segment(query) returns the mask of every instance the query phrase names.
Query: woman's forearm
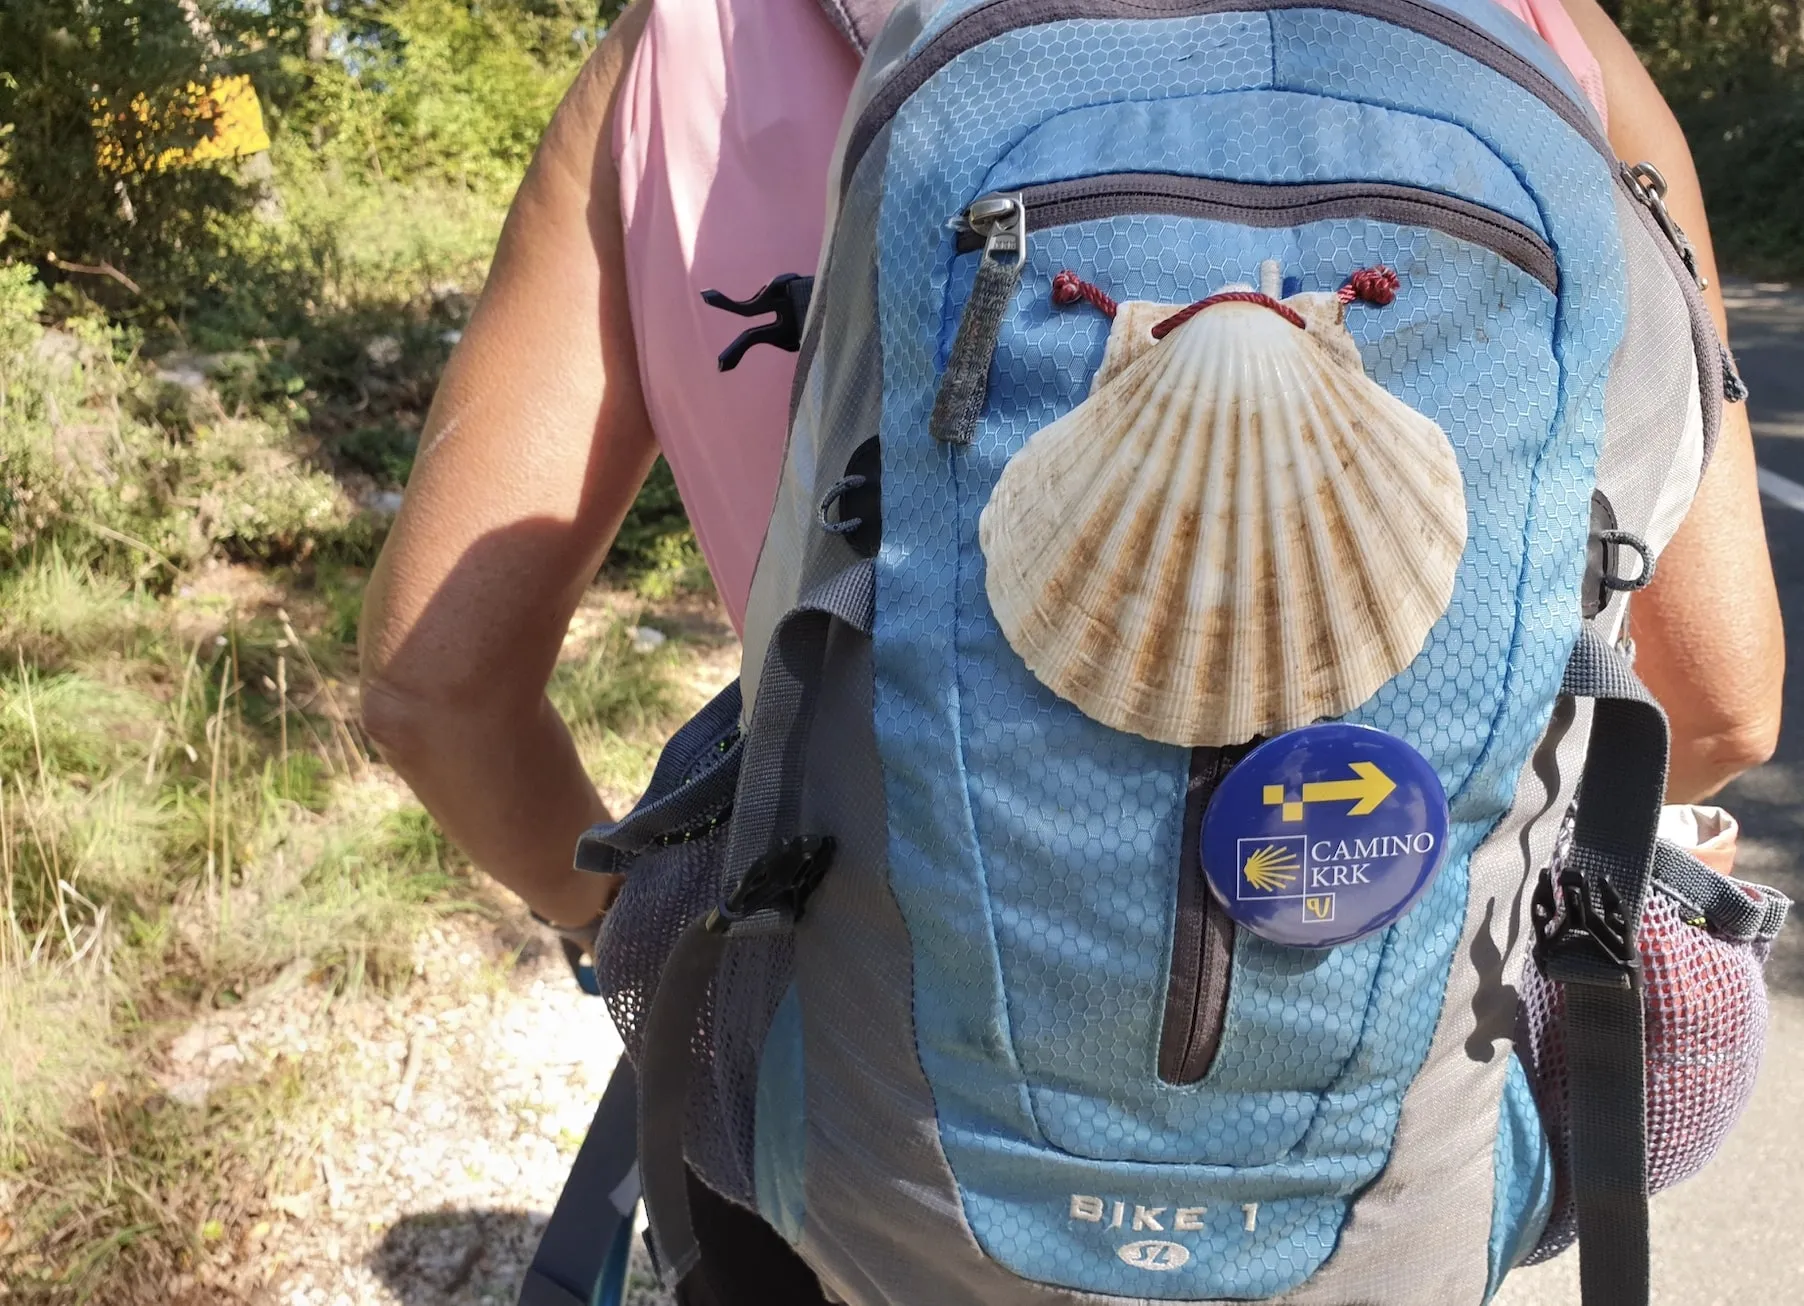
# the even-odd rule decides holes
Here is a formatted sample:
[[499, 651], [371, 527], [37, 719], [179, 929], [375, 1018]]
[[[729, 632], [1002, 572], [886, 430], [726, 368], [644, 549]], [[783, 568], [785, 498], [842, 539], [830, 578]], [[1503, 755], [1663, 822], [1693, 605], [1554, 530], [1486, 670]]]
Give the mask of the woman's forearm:
[[364, 686], [364, 721], [381, 746], [383, 755], [451, 837], [479, 866], [522, 897], [536, 912], [561, 925], [587, 922], [612, 899], [614, 880], [572, 870], [573, 847], [582, 830], [609, 816], [585, 772], [569, 732], [549, 702], [541, 696], [535, 704], [494, 703], [453, 712], [390, 687], [377, 678]]
[[641, 3], [617, 21], [561, 106], [514, 201], [484, 293], [435, 397], [403, 506], [369, 583], [360, 633], [364, 723], [384, 755], [472, 860], [559, 924], [581, 924], [603, 904], [609, 886], [571, 868], [574, 843], [585, 828], [606, 815], [564, 726], [544, 696], [570, 621], [658, 452], [642, 396], [624, 273], [617, 182], [609, 147], [616, 88], [646, 17]]

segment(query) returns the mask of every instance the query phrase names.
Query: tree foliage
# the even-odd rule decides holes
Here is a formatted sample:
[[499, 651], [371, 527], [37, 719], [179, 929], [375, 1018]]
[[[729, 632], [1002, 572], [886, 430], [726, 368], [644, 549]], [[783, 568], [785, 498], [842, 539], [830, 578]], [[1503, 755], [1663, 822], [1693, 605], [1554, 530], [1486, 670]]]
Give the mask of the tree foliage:
[[[0, 209], [11, 211], [11, 252], [36, 258], [53, 279], [60, 263], [125, 273], [83, 287], [120, 315], [189, 314], [257, 290], [274, 313], [313, 298], [329, 261], [313, 233], [281, 222], [283, 189], [311, 185], [345, 196], [368, 187], [431, 183], [502, 201], [516, 183], [553, 108], [618, 5], [587, 0], [6, 0], [0, 7]], [[220, 78], [250, 77], [275, 146], [248, 166], [125, 168], [104, 166], [102, 153], [145, 159], [183, 152], [209, 124], [181, 107]]]
[[56, 254], [72, 262], [131, 266], [143, 263], [158, 249], [179, 250], [206, 243], [209, 226], [235, 206], [235, 184], [230, 174], [207, 168], [176, 171], [140, 187], [97, 166], [97, 121], [109, 105], [126, 105], [140, 98], [161, 104], [205, 71], [209, 59], [176, 0], [98, 0], [25, 0], [0, 6], [0, 123], [8, 127], [7, 191], [14, 239], [40, 259]]
[[1804, 271], [1804, 0], [1622, 0], [1616, 17], [1683, 123], [1699, 168], [1721, 263], [1728, 269], [1753, 274], [1796, 275]]
[[[290, 130], [313, 149], [319, 162], [403, 180], [425, 176], [491, 190], [510, 188], [518, 180], [554, 107], [602, 29], [592, 0], [515, 0], [500, 4], [470, 3], [466, 0], [379, 0], [375, 4], [328, 0], [315, 11], [311, 59], [284, 61], [278, 99]], [[322, 25], [329, 34], [322, 54], [317, 33]]]

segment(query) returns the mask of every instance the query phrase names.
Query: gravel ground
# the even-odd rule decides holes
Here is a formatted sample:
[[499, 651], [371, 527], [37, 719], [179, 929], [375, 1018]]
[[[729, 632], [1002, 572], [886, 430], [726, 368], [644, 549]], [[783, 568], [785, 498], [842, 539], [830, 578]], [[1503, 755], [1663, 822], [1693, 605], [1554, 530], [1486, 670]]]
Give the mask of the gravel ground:
[[[273, 1195], [243, 1254], [250, 1274], [233, 1274], [231, 1299], [294, 1306], [509, 1306], [621, 1047], [602, 1005], [576, 989], [561, 958], [523, 917], [517, 920], [452, 919], [418, 940], [419, 975], [399, 999], [372, 994], [333, 1002], [299, 976], [186, 1031], [171, 1048], [166, 1079], [171, 1097], [197, 1107], [216, 1086], [281, 1057], [331, 1057], [334, 1098], [299, 1176]], [[645, 1265], [640, 1264], [628, 1306], [666, 1306]]]
[[[278, 1193], [239, 1258], [229, 1298], [276, 1306], [509, 1306], [621, 1049], [602, 1002], [580, 993], [555, 945], [512, 899], [496, 891], [496, 918], [453, 917], [415, 942], [416, 978], [401, 995], [370, 994], [331, 1002], [297, 975], [185, 1032], [172, 1048], [166, 1084], [172, 1097], [198, 1105], [214, 1082], [244, 1074], [283, 1055], [329, 1057], [333, 1100], [323, 1132], [302, 1145], [312, 1156], [293, 1192]], [[684, 598], [657, 607], [656, 622], [686, 639], [678, 683], [698, 707], [738, 673], [738, 644], [717, 603]], [[568, 647], [577, 648], [608, 620], [637, 612], [637, 603], [606, 593], [592, 599], [573, 623]], [[639, 1248], [625, 1306], [669, 1306]], [[603, 797], [616, 812], [629, 808], [633, 794], [605, 789]]]

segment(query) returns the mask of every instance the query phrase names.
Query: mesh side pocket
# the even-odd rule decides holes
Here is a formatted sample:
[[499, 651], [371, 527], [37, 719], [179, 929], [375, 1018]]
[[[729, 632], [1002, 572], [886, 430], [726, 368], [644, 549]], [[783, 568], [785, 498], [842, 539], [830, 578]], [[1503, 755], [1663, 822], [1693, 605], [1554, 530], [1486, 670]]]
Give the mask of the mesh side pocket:
[[[1716, 899], [1702, 908], [1657, 876], [1642, 915], [1637, 942], [1641, 958], [1645, 1025], [1647, 1172], [1652, 1193], [1691, 1177], [1718, 1151], [1749, 1100], [1764, 1049], [1769, 1007], [1762, 971], [1787, 903], [1776, 891], [1718, 876], [1668, 845], [1661, 859], [1684, 858], [1690, 876], [1710, 876]], [[1531, 964], [1525, 969], [1516, 1045], [1526, 1059], [1538, 1107], [1554, 1150], [1556, 1181], [1553, 1209], [1539, 1243], [1522, 1264], [1535, 1264], [1558, 1255], [1577, 1240], [1576, 1212], [1570, 1181], [1570, 1109], [1563, 993]], [[1739, 919], [1734, 927], [1723, 928], [1722, 910]]]
[[693, 1046], [704, 1069], [692, 1085], [685, 1136], [685, 1154], [696, 1172], [715, 1192], [750, 1209], [757, 1209], [754, 1161], [757, 1086], [764, 1045], [777, 1009], [794, 978], [794, 942], [791, 934], [786, 933], [730, 939], [712, 988], [707, 1012], [700, 1013]]
[[[682, 932], [722, 901], [734, 804], [741, 769], [740, 692], [735, 683], [700, 712], [667, 743], [645, 796], [622, 821], [590, 831], [579, 847], [577, 864], [587, 870], [624, 875], [624, 885], [604, 920], [596, 948], [597, 981], [630, 1060], [639, 1062], [650, 1005], [665, 966]], [[793, 942], [786, 934], [732, 939], [689, 1034], [693, 1069], [686, 1112], [685, 1155], [700, 1177], [719, 1194], [749, 1207], [754, 1204], [753, 1152], [757, 1077], [765, 1038], [793, 973]]]
[[663, 968], [683, 930], [720, 901], [732, 807], [740, 768], [739, 691], [736, 683], [714, 699], [667, 743], [644, 797], [623, 820], [591, 830], [578, 845], [577, 865], [585, 870], [623, 875], [624, 884], [603, 922], [596, 949], [596, 978], [628, 1055], [636, 1064], [642, 1048], [645, 1021]]

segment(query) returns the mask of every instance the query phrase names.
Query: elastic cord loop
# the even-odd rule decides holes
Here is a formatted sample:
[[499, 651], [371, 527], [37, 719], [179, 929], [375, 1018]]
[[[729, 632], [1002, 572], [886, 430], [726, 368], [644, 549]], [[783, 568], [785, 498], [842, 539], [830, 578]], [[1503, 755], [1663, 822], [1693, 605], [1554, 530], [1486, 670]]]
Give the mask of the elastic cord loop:
[[1604, 588], [1617, 592], [1634, 592], [1645, 588], [1653, 578], [1655, 567], [1654, 554], [1646, 542], [1636, 534], [1622, 530], [1605, 530], [1597, 536], [1606, 544], [1629, 548], [1641, 558], [1642, 566], [1638, 575], [1626, 578], [1607, 573], [1600, 580]]
[[862, 516], [842, 520], [829, 520], [827, 513], [845, 493], [861, 488], [867, 483], [867, 478], [860, 474], [849, 474], [833, 484], [824, 495], [817, 512], [819, 523], [824, 530], [834, 535], [849, 535], [857, 531], [863, 524]]

